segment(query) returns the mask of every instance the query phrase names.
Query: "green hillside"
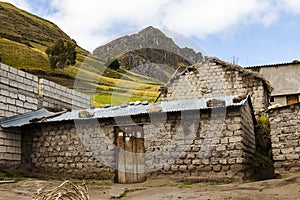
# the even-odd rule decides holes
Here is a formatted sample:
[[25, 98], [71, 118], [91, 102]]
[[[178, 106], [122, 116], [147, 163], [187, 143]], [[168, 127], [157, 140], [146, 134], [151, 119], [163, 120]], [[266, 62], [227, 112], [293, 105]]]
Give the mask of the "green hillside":
[[73, 89], [75, 79], [82, 81], [79, 88], [75, 89], [90, 95], [94, 101], [94, 105], [98, 106], [105, 103], [119, 104], [124, 102], [136, 100], [154, 100], [158, 94], [159, 87], [162, 83], [154, 78], [149, 77], [138, 74], [125, 69], [119, 70], [110, 69], [105, 67], [102, 60], [93, 56], [87, 51], [77, 46], [77, 56], [76, 65], [67, 67], [63, 70], [51, 70], [47, 56], [45, 53], [46, 48], [52, 44], [58, 39], [71, 40], [71, 38], [66, 34], [56, 25], [46, 20], [18, 8], [8, 3], [0, 2], [0, 51], [2, 62], [13, 67], [20, 69], [50, 80]]

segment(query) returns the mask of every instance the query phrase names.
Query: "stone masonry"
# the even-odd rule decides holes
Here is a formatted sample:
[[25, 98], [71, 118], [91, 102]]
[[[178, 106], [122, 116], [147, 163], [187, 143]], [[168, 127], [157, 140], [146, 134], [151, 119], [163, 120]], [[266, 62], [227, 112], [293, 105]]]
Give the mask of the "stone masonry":
[[144, 114], [135, 116], [99, 119], [91, 119], [71, 121], [50, 122], [22, 127], [22, 164], [40, 172], [56, 175], [77, 177], [112, 178], [116, 163], [115, 157], [116, 153], [114, 130], [115, 126], [124, 126], [131, 123], [138, 124], [144, 128], [145, 166], [149, 175], [173, 175], [177, 178], [182, 178], [193, 175], [202, 179], [243, 178], [248, 175], [250, 165], [255, 149], [254, 118], [251, 109], [251, 105], [248, 100], [244, 105], [239, 106], [190, 111]]
[[299, 128], [300, 120], [300, 103], [286, 106], [272, 109], [269, 112], [269, 119], [271, 128], [271, 132], [272, 150], [274, 162], [275, 172], [282, 172], [280, 173], [299, 171], [300, 169], [300, 161], [299, 157], [300, 153], [300, 126]]
[[[25, 168], [29, 168], [37, 172], [54, 176], [60, 176], [82, 178], [112, 179], [113, 174], [113, 170], [106, 165], [108, 162], [108, 166], [114, 165], [115, 159], [114, 161], [113, 127], [108, 128], [100, 126], [97, 120], [93, 120], [85, 121], [78, 121], [75, 123], [71, 121], [56, 123], [45, 123], [41, 125], [30, 127], [24, 127], [22, 137], [22, 163]], [[101, 124], [106, 126], [113, 123], [109, 121], [108, 122], [104, 122]]]
[[[227, 110], [221, 109], [194, 111], [173, 113], [169, 113], [166, 122], [162, 124], [151, 123], [150, 125], [144, 125], [145, 135], [146, 165], [150, 174], [159, 175], [165, 174], [177, 178], [186, 178], [195, 177], [199, 179], [217, 180], [227, 178], [243, 178], [248, 175], [245, 170], [250, 172], [249, 168], [255, 149], [254, 118], [249, 103], [241, 107], [237, 107], [227, 108]], [[227, 112], [226, 116], [222, 116], [223, 112]]]
[[271, 89], [266, 80], [265, 80], [259, 75], [254, 72], [250, 72], [241, 68], [241, 67], [229, 64], [217, 59], [207, 58], [200, 63], [193, 65], [193, 70], [172, 80], [168, 86], [167, 84], [167, 93], [162, 96], [162, 101], [169, 101], [185, 99], [202, 98], [246, 94], [246, 93], [251, 94], [251, 99], [253, 104], [255, 116], [259, 116], [262, 112], [266, 112], [269, 105], [270, 91]]

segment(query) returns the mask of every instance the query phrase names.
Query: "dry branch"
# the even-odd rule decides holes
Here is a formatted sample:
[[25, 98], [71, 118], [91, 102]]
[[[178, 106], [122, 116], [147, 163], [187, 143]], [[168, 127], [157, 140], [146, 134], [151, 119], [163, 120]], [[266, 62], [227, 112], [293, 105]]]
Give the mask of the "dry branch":
[[35, 196], [34, 200], [68, 200], [66, 199], [73, 200], [89, 200], [88, 188], [87, 187], [86, 183], [84, 182], [80, 185], [76, 185], [72, 183], [73, 182], [66, 180], [68, 181], [65, 181], [60, 185], [52, 189], [47, 190], [44, 188], [39, 190], [36, 196]]

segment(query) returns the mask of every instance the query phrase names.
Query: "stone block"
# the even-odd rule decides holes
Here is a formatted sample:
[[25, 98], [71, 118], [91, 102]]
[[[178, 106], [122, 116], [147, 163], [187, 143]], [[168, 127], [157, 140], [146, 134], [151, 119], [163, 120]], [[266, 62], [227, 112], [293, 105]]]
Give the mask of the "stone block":
[[220, 164], [225, 165], [228, 163], [228, 159], [220, 159], [219, 162]]
[[216, 151], [225, 151], [226, 149], [226, 145], [219, 145], [216, 147]]
[[[227, 138], [221, 138], [221, 144], [228, 144], [228, 142], [230, 141], [230, 137], [229, 139]], [[221, 146], [225, 146], [223, 145], [218, 145]]]
[[293, 153], [294, 149], [295, 148], [290, 147], [292, 148], [285, 148], [281, 149], [282, 154], [289, 154]]
[[229, 138], [229, 143], [237, 143], [242, 141], [244, 139], [242, 137], [236, 136], [234, 137]]
[[171, 167], [171, 171], [176, 172], [178, 171], [179, 166], [177, 165], [172, 165]]
[[229, 158], [228, 160], [228, 164], [235, 164], [236, 162], [236, 158]]
[[214, 167], [213, 165], [213, 171], [216, 172], [220, 172], [222, 169], [223, 168], [219, 165], [215, 165]]
[[5, 159], [8, 160], [14, 160], [14, 154], [9, 153], [5, 153]]
[[289, 160], [298, 160], [299, 158], [299, 154], [288, 154], [290, 155], [286, 155], [286, 159]]
[[6, 71], [10, 71], [11, 66], [10, 68], [9, 66], [4, 64], [0, 64], [0, 69]]
[[4, 84], [9, 85], [9, 79], [5, 77], [0, 77], [0, 83]]
[[13, 140], [7, 139], [4, 141], [5, 146], [13, 146]]
[[286, 159], [285, 155], [275, 155], [277, 156], [274, 155], [273, 157], [274, 161], [282, 161], [286, 160]]
[[186, 158], [189, 159], [193, 159], [197, 156], [193, 153], [188, 153]]
[[179, 171], [186, 171], [187, 170], [187, 166], [185, 165], [180, 165], [179, 167]]
[[7, 151], [7, 147], [2, 145], [0, 147], [0, 153], [5, 153]]
[[295, 148], [295, 153], [300, 153], [300, 146], [299, 146]]
[[5, 96], [9, 97], [9, 91], [4, 89], [1, 89], [0, 92], [0, 96]]
[[196, 165], [200, 165], [202, 163], [201, 159], [196, 159], [192, 161], [192, 164]]
[[248, 162], [246, 158], [236, 158], [236, 163], [239, 164], [247, 163]]

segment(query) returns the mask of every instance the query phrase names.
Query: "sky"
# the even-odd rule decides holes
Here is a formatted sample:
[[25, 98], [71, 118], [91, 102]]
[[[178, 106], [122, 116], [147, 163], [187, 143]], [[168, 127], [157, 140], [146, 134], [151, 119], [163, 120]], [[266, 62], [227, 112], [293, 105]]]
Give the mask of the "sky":
[[[55, 23], [82, 47], [91, 52], [97, 47], [121, 35], [140, 30], [150, 25], [170, 33], [176, 33], [185, 37], [187, 42], [180, 44], [183, 48], [193, 43], [196, 50], [202, 50], [205, 55], [214, 56], [229, 62], [234, 62], [243, 66], [264, 65], [269, 64], [291, 62], [300, 58], [300, 0], [83, 0], [6, 0], [14, 5]], [[183, 39], [174, 38], [177, 42], [182, 43]]]

